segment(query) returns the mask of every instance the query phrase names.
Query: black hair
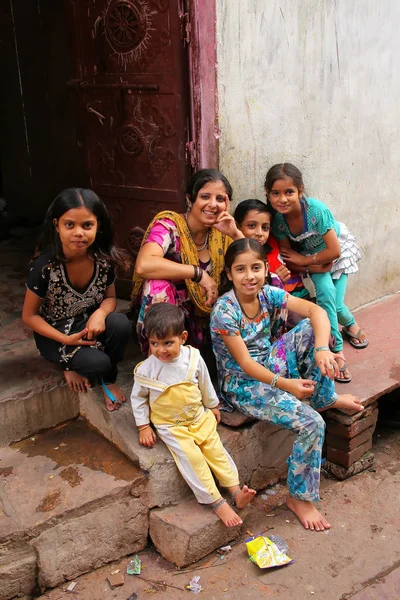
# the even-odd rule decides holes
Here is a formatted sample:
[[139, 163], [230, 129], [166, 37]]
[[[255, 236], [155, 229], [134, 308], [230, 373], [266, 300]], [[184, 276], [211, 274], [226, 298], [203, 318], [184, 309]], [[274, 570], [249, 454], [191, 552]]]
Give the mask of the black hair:
[[300, 190], [304, 187], [303, 178], [301, 173], [299, 169], [294, 165], [290, 163], [281, 163], [273, 166], [269, 169], [266, 175], [264, 186], [267, 193], [269, 193], [271, 190], [275, 181], [282, 179], [291, 178], [295, 186]]
[[207, 183], [220, 181], [224, 184], [229, 200], [231, 200], [233, 192], [232, 187], [227, 178], [222, 173], [215, 169], [202, 169], [195, 173], [189, 181], [186, 187], [186, 194], [193, 204], [196, 200], [197, 196], [199, 192]]
[[50, 249], [54, 250], [56, 258], [62, 262], [68, 262], [63, 252], [61, 240], [53, 222], [59, 220], [63, 214], [72, 209], [86, 207], [96, 218], [98, 222], [98, 231], [90, 250], [94, 254], [107, 260], [112, 266], [123, 271], [127, 271], [130, 263], [127, 253], [115, 245], [111, 221], [107, 208], [95, 192], [89, 189], [77, 188], [68, 188], [59, 193], [47, 210], [35, 252], [35, 257]]
[[229, 291], [233, 286], [233, 282], [227, 278], [227, 270], [231, 271], [232, 266], [237, 256], [251, 250], [256, 255], [258, 259], [265, 263], [267, 263], [265, 249], [261, 244], [255, 240], [250, 238], [242, 238], [233, 242], [229, 247], [225, 254], [225, 268], [221, 276], [221, 283], [219, 289], [219, 296]]
[[236, 207], [234, 214], [234, 218], [240, 228], [240, 226], [244, 220], [248, 212], [254, 210], [261, 213], [265, 213], [270, 214], [271, 218], [273, 217], [271, 206], [257, 199], [248, 199], [240, 202]]
[[144, 327], [147, 337], [154, 336], [158, 339], [164, 339], [170, 336], [181, 336], [185, 328], [185, 317], [182, 309], [174, 305], [166, 303], [157, 303], [150, 307], [145, 314], [144, 319]]

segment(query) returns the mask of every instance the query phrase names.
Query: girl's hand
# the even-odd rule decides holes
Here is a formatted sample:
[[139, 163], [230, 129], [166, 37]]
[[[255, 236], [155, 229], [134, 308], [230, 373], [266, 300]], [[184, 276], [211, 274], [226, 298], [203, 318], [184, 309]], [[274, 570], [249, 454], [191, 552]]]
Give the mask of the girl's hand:
[[276, 270], [275, 272], [284, 284], [290, 279], [291, 275], [290, 271], [289, 270], [285, 265], [280, 265]]
[[285, 382], [284, 390], [290, 393], [298, 399], [302, 400], [309, 397], [314, 393], [314, 389], [316, 382], [312, 380], [296, 379], [286, 379]]
[[329, 272], [331, 269], [333, 265], [333, 261], [322, 265], [309, 265], [309, 270], [311, 274], [316, 273], [322, 273]]
[[298, 266], [307, 266], [307, 258], [301, 254], [290, 248], [284, 247], [280, 247], [280, 254], [284, 260], [292, 263]]
[[315, 353], [315, 359], [316, 363], [320, 370], [322, 375], [328, 377], [333, 380], [340, 375], [338, 365], [335, 359], [335, 354], [330, 351], [326, 350], [321, 350]]
[[212, 278], [207, 272], [203, 270], [203, 274], [201, 279], [199, 283], [202, 293], [206, 296], [206, 300], [205, 305], [208, 306], [212, 306], [216, 301], [218, 297], [218, 291], [217, 286], [215, 282]]
[[156, 436], [152, 428], [150, 426], [138, 431], [139, 432], [139, 440], [140, 444], [150, 448], [154, 446], [156, 442]]
[[221, 416], [220, 411], [218, 407], [214, 408], [209, 409], [211, 410], [211, 411], [214, 415], [218, 424], [219, 423], [221, 422]]
[[65, 335], [65, 340], [64, 344], [67, 346], [89, 346], [94, 345], [98, 342], [94, 339], [89, 340], [83, 338], [86, 338], [88, 334], [88, 329], [86, 328], [80, 332], [66, 336]]
[[106, 316], [102, 310], [98, 308], [91, 316], [88, 320], [86, 326], [88, 332], [86, 336], [88, 340], [92, 340], [96, 338], [105, 331], [105, 320]]

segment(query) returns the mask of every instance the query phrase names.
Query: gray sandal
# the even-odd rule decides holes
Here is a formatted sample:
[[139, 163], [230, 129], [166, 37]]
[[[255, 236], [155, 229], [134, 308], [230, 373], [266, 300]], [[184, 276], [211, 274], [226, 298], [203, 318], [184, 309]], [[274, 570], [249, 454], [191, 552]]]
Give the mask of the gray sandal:
[[[366, 348], [369, 344], [368, 338], [361, 342], [361, 336], [363, 332], [361, 328], [360, 327], [357, 333], [358, 334], [354, 334], [349, 331], [348, 328], [344, 327], [342, 329], [342, 334], [344, 334], [347, 338], [350, 344], [355, 348], [361, 349]], [[358, 342], [354, 342], [353, 340], [358, 340]]]

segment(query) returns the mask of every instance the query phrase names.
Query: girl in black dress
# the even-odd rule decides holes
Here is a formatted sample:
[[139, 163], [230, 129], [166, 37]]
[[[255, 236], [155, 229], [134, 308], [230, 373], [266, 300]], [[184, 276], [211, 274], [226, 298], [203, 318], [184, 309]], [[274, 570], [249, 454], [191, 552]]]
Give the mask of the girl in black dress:
[[106, 406], [109, 411], [116, 410], [125, 399], [122, 389], [116, 384], [117, 364], [123, 357], [124, 349], [131, 335], [131, 325], [126, 315], [114, 312], [116, 308], [115, 276], [114, 268], [127, 268], [128, 262], [125, 253], [114, 245], [110, 217], [104, 204], [92, 190], [70, 187], [59, 194], [48, 209], [34, 259], [30, 269], [22, 316], [24, 323], [32, 329], [38, 350], [44, 358], [63, 367], [66, 380], [71, 390], [78, 392], [84, 392], [98, 381], [102, 383]]

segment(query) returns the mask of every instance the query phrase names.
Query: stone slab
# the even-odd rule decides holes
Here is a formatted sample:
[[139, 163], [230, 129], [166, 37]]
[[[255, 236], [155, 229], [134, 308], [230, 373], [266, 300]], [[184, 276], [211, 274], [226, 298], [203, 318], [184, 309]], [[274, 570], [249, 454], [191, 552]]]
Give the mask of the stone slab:
[[363, 431], [369, 427], [376, 424], [378, 416], [378, 409], [374, 409], [366, 417], [359, 419], [350, 425], [345, 425], [336, 421], [331, 420], [327, 420], [327, 429], [328, 435], [331, 435], [343, 438], [349, 439], [357, 436]]
[[0, 560], [0, 600], [7, 600], [25, 595], [31, 597], [37, 588], [37, 556], [34, 549], [26, 545], [25, 551], [21, 551], [5, 558], [2, 556]]
[[372, 466], [374, 462], [374, 454], [371, 452], [366, 452], [360, 459], [356, 461], [348, 468], [339, 465], [327, 460], [324, 464], [324, 470], [336, 478], [340, 480], [345, 480], [364, 471]]
[[[245, 524], [239, 527], [226, 527], [210, 508], [199, 505], [195, 499], [178, 506], [152, 510], [150, 514], [150, 536], [154, 544], [163, 557], [180, 567], [184, 567], [202, 558], [217, 548], [241, 537], [245, 529]], [[247, 510], [238, 511], [243, 521]]]
[[345, 414], [337, 410], [333, 409], [326, 411], [325, 416], [330, 419], [336, 421], [345, 425], [350, 425], [361, 419], [366, 417], [370, 415], [377, 407], [377, 401], [368, 406], [363, 410], [350, 415]]
[[329, 447], [344, 451], [349, 452], [360, 446], [370, 438], [371, 438], [373, 434], [375, 429], [375, 424], [363, 431], [359, 434], [351, 438], [346, 438], [334, 436], [329, 433], [326, 437], [326, 442]]
[[346, 468], [348, 468], [354, 463], [358, 460], [367, 452], [372, 448], [372, 437], [371, 437], [358, 447], [351, 451], [347, 452], [335, 448], [327, 447], [327, 460], [340, 465]]
[[221, 412], [221, 423], [230, 427], [240, 427], [243, 425], [248, 424], [256, 420], [243, 414], [235, 410], [230, 412], [223, 410]]

